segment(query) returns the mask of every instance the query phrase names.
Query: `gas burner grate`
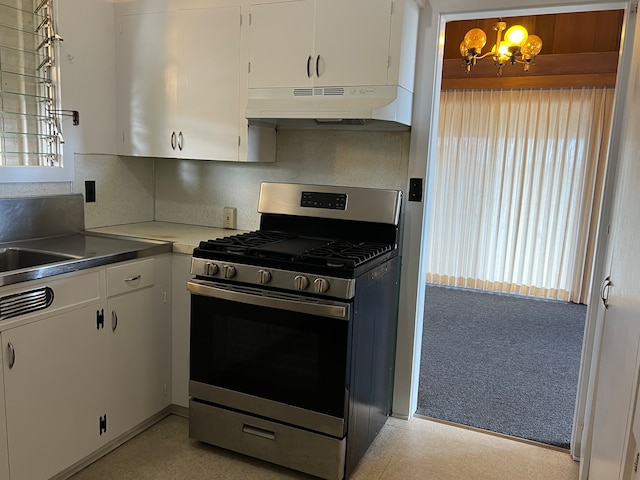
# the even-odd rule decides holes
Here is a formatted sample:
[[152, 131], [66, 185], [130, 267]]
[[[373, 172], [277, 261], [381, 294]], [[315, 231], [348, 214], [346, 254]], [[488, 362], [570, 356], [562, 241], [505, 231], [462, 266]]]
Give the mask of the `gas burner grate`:
[[277, 242], [295, 237], [287, 233], [268, 231], [254, 231], [246, 233], [200, 242], [199, 249], [210, 252], [222, 252], [243, 254], [247, 254], [251, 248], [262, 247]]
[[392, 246], [388, 244], [382, 244], [365, 242], [357, 243], [342, 241], [333, 241], [323, 246], [311, 249], [307, 251], [301, 256], [301, 260], [310, 263], [326, 265], [332, 267], [343, 267], [354, 268], [371, 259], [392, 250]]

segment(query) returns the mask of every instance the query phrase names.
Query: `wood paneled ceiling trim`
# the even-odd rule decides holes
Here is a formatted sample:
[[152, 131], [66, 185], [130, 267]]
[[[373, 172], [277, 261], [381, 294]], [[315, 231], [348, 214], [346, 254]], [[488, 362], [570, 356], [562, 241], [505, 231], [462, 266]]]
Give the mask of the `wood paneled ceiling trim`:
[[447, 23], [445, 37], [442, 89], [532, 88], [550, 88], [592, 86], [615, 86], [624, 11], [620, 10], [503, 18], [508, 26], [518, 23], [542, 38], [544, 47], [527, 74], [521, 65], [508, 65], [503, 68], [503, 77], [497, 77], [497, 68], [490, 57], [481, 60], [466, 75], [460, 55], [459, 45], [468, 30], [475, 27], [482, 28], [487, 33], [488, 43], [483, 53], [490, 49], [495, 40], [493, 26], [498, 18], [451, 22]]

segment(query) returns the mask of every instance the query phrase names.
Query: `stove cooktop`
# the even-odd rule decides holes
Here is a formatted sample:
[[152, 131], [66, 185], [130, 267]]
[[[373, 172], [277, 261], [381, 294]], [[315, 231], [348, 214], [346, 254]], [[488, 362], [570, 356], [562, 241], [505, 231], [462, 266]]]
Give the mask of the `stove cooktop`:
[[394, 250], [394, 245], [361, 241], [334, 240], [306, 237], [288, 233], [259, 230], [242, 234], [200, 242], [199, 247], [194, 250], [194, 257], [234, 261], [242, 261], [246, 263], [261, 263], [260, 260], [269, 260], [273, 266], [285, 267], [290, 262], [296, 262], [296, 268], [306, 265], [352, 270], [377, 257]]
[[297, 296], [318, 295], [342, 300], [354, 298], [356, 288], [371, 270], [379, 268], [381, 272], [391, 267], [385, 265], [399, 255], [399, 226], [402, 191], [353, 187], [274, 183], [264, 182], [261, 186], [258, 210], [260, 214], [260, 228], [255, 231], [201, 242], [192, 255], [191, 270], [196, 282], [207, 282], [210, 287], [224, 290], [256, 288], [262, 293], [284, 294]]

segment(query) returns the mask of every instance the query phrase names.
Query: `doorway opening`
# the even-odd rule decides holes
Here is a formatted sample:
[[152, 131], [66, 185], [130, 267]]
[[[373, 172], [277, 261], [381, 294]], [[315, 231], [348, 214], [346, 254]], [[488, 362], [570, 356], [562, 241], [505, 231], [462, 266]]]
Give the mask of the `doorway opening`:
[[[486, 28], [497, 19], [449, 22], [446, 27], [437, 161], [442, 161], [440, 175], [434, 166], [429, 242], [441, 242], [440, 249], [429, 253], [426, 304], [418, 410], [419, 414], [567, 448], [567, 432], [572, 426], [590, 275], [613, 104], [613, 94], [623, 18], [622, 10], [506, 18], [508, 24], [520, 23], [544, 39], [543, 51], [525, 78], [522, 68], [505, 66], [502, 77], [496, 77], [496, 67], [486, 58], [486, 72], [466, 74], [460, 60], [459, 42], [470, 28]], [[602, 134], [591, 142], [593, 166], [586, 167], [575, 155], [578, 150], [586, 148], [581, 136], [569, 129], [554, 131], [547, 127], [565, 122], [562, 105], [573, 95], [582, 95], [602, 96], [594, 102], [601, 115], [587, 130], [599, 127]], [[463, 405], [457, 421], [425, 406], [438, 402], [427, 400], [431, 393], [449, 390], [455, 380], [465, 387], [440, 395], [448, 406]], [[515, 364], [520, 359], [531, 373], [541, 374], [542, 385], [559, 394], [560, 408], [541, 401], [543, 388], [532, 388], [536, 380]], [[532, 428], [501, 431], [486, 426], [503, 423], [503, 418], [538, 422]], [[507, 115], [518, 115], [534, 103], [534, 114], [523, 121], [527, 129], [511, 128]], [[490, 378], [505, 377], [513, 373], [520, 380], [500, 394]], [[451, 307], [435, 318], [428, 318], [445, 292]], [[581, 111], [572, 103], [576, 122], [585, 128], [584, 118], [594, 120], [593, 111]], [[470, 417], [483, 407], [495, 417], [477, 425]], [[436, 340], [439, 334], [454, 344], [440, 356], [434, 354], [445, 342]], [[482, 357], [492, 338], [503, 348], [493, 348], [494, 356]], [[578, 179], [553, 182], [568, 172], [567, 165]], [[539, 431], [553, 429], [555, 423], [565, 433], [539, 435]], [[560, 226], [562, 216], [573, 225], [570, 235]], [[473, 395], [485, 389], [491, 397], [478, 397], [474, 408]], [[536, 403], [543, 412], [542, 416], [527, 413]], [[448, 96], [458, 104], [447, 113]], [[470, 309], [462, 310], [470, 296], [475, 296]], [[473, 335], [482, 318], [490, 321]], [[499, 356], [506, 349], [515, 355], [511, 358]], [[555, 153], [549, 151], [549, 143], [560, 149]], [[432, 381], [439, 374], [443, 378], [438, 385]], [[544, 311], [526, 320], [521, 316]], [[488, 332], [489, 326], [498, 327], [495, 333]], [[513, 214], [512, 220], [507, 220], [506, 210]], [[604, 29], [600, 26], [606, 21], [612, 25]], [[546, 105], [537, 111], [546, 95]], [[435, 374], [434, 362], [442, 373]], [[543, 188], [544, 178], [552, 181]], [[549, 231], [555, 239], [544, 237]], [[483, 379], [478, 371], [490, 375]]]

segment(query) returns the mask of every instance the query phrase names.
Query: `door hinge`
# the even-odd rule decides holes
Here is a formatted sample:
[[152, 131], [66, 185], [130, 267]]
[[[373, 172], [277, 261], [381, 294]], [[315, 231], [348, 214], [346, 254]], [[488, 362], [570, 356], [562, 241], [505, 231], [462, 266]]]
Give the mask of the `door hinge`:
[[637, 1], [631, 5], [631, 13], [637, 14], [638, 12], [638, 6], [639, 2]]
[[104, 310], [102, 309], [98, 311], [97, 312], [97, 329], [104, 328]]
[[104, 416], [100, 416], [99, 421], [99, 434], [101, 435], [104, 433], [106, 433], [107, 427], [107, 418], [106, 413]]
[[248, 72], [250, 75], [251, 71], [251, 62], [248, 62]]
[[394, 6], [395, 0], [392, 0], [391, 2], [390, 11], [390, 15], [392, 16], [394, 12]]
[[640, 452], [636, 452], [636, 455], [634, 461], [633, 467], [633, 471], [636, 472], [638, 471], [638, 466], [640, 459]]
[[243, 25], [243, 16], [244, 15], [240, 14], [240, 27], [244, 26]]

